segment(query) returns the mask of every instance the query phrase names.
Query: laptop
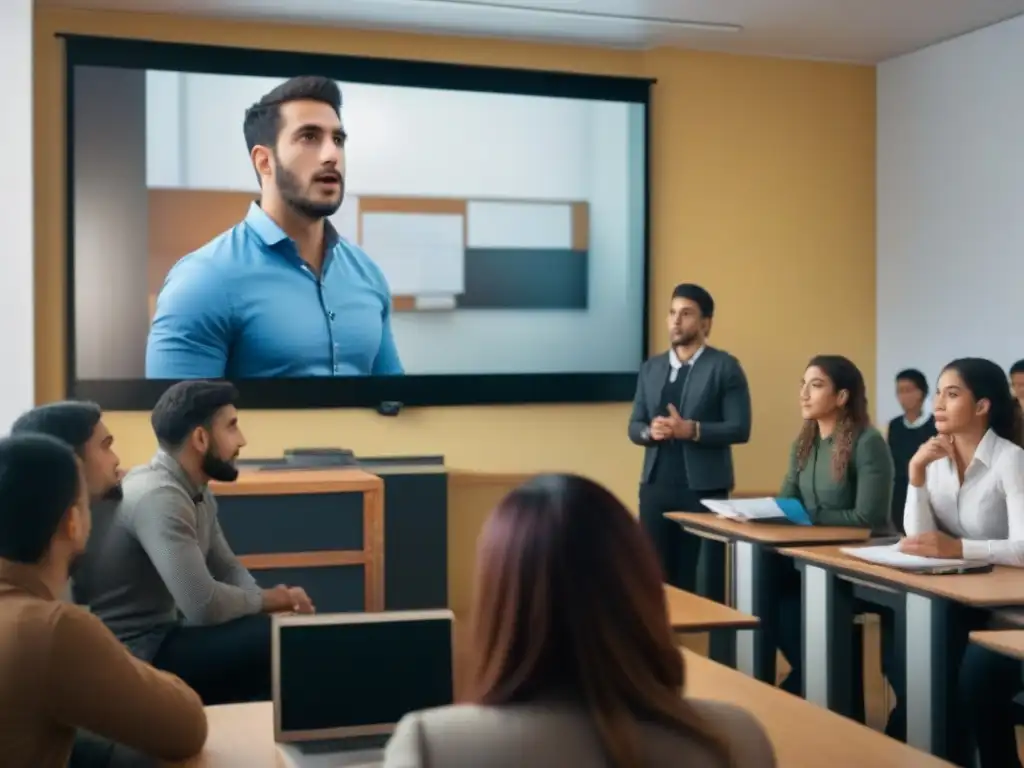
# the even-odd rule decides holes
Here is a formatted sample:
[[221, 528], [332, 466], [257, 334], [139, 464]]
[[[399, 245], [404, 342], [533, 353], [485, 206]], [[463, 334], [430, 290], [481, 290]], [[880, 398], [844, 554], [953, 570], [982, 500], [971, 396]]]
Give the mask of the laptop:
[[350, 753], [350, 757], [369, 763], [378, 758], [399, 720], [409, 712], [453, 703], [453, 613], [448, 610], [426, 610], [308, 615], [279, 615], [274, 617], [272, 643], [272, 680], [275, 739], [292, 757]]

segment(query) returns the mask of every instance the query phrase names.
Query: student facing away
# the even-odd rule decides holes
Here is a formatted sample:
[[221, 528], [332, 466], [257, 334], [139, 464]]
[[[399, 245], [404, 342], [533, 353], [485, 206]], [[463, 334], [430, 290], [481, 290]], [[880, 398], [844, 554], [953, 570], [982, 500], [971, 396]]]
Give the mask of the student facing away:
[[651, 543], [629, 511], [605, 488], [577, 476], [554, 475], [537, 477], [510, 493], [490, 516], [479, 538], [469, 694], [472, 703], [413, 713], [402, 719], [386, 749], [384, 768], [441, 768], [472, 765], [476, 768], [740, 768], [775, 768], [772, 746], [757, 720], [744, 710], [722, 703], [695, 700], [682, 696], [686, 670], [668, 621], [660, 564]]
[[[883, 532], [888, 530], [894, 472], [892, 459], [884, 439], [870, 423], [864, 378], [856, 365], [845, 357], [834, 355], [822, 355], [812, 358], [805, 370], [800, 390], [800, 406], [804, 423], [791, 451], [788, 471], [779, 494], [780, 498], [795, 498], [802, 502], [814, 524], [830, 526], [853, 526]], [[791, 671], [781, 688], [797, 695], [803, 695], [803, 674], [801, 652], [801, 587], [800, 574], [790, 560], [780, 563], [778, 576], [779, 612], [777, 643], [790, 665]]]
[[893, 526], [900, 532], [904, 532], [903, 517], [909, 479], [908, 470], [910, 460], [922, 445], [937, 434], [934, 417], [925, 411], [924, 406], [928, 391], [927, 381], [923, 373], [914, 369], [905, 369], [896, 375], [896, 394], [903, 413], [889, 422], [887, 440], [893, 460], [895, 476], [891, 509]]
[[0, 439], [0, 751], [4, 765], [38, 768], [66, 768], [76, 730], [80, 728], [163, 760], [186, 760], [201, 751], [207, 736], [206, 718], [199, 696], [177, 678], [134, 658], [98, 618], [81, 608], [58, 599], [67, 588], [69, 570], [74, 559], [84, 551], [90, 528], [89, 496], [82, 466], [69, 446], [47, 435], [27, 434]]

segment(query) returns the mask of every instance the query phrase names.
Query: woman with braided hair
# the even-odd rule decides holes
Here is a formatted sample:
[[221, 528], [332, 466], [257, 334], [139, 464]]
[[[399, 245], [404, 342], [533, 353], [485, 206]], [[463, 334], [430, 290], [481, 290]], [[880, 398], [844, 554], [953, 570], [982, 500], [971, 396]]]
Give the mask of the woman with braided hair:
[[[779, 496], [800, 500], [815, 525], [866, 527], [880, 533], [888, 532], [894, 473], [893, 461], [884, 437], [870, 423], [864, 378], [855, 363], [839, 355], [820, 355], [811, 359], [804, 373], [800, 388], [800, 406], [804, 423], [791, 451], [788, 471]], [[784, 690], [803, 696], [801, 640], [801, 576], [790, 561], [780, 564], [779, 583], [779, 614], [777, 643], [790, 665], [791, 672], [782, 685]]]

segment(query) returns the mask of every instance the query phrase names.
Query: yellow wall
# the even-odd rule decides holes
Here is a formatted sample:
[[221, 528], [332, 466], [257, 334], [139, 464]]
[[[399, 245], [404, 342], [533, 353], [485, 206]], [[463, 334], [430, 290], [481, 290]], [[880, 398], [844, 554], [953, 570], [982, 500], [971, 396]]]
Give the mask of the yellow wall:
[[[653, 346], [658, 350], [668, 341], [662, 320], [671, 286], [682, 280], [701, 282], [714, 294], [719, 307], [712, 341], [738, 355], [748, 371], [754, 399], [753, 443], [737, 451], [739, 489], [775, 488], [781, 476], [788, 444], [796, 430], [796, 386], [806, 359], [816, 352], [844, 352], [860, 364], [868, 381], [874, 381], [875, 329], [874, 183], [874, 69], [863, 67], [674, 51], [637, 52], [218, 21], [143, 14], [37, 10], [35, 48], [36, 371], [39, 402], [63, 397], [63, 146], [62, 55], [55, 31], [167, 40], [657, 77], [653, 120]], [[411, 409], [393, 420], [365, 411], [245, 412], [249, 455], [277, 455], [287, 446], [341, 445], [365, 454], [443, 453], [452, 467], [512, 474], [542, 469], [578, 471], [603, 480], [632, 504], [642, 452], [625, 439], [628, 404], [582, 406]], [[106, 416], [125, 463], [144, 461], [154, 447], [146, 413], [116, 413]]]

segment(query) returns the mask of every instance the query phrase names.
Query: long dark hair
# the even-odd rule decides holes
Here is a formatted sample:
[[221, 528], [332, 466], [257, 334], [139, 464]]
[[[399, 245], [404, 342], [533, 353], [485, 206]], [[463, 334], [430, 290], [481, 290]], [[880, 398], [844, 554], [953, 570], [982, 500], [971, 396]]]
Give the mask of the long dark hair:
[[642, 746], [636, 725], [639, 720], [660, 723], [685, 734], [732, 765], [728, 747], [681, 696], [685, 678], [684, 664], [668, 621], [661, 571], [652, 546], [631, 514], [611, 492], [594, 482], [575, 475], [538, 476], [508, 494], [489, 517], [479, 538], [473, 629], [473, 662], [468, 681], [469, 700], [486, 705], [504, 705], [530, 701], [549, 693], [568, 692], [586, 706], [612, 767], [631, 768], [642, 765]]
[[1018, 445], [1024, 445], [1024, 422], [1020, 404], [1011, 394], [1006, 376], [1000, 366], [988, 359], [967, 357], [954, 360], [943, 368], [943, 372], [953, 370], [958, 374], [976, 401], [984, 399], [989, 401], [988, 425], [997, 435]]
[[[830, 381], [836, 393], [846, 389], [849, 396], [837, 420], [833, 437], [832, 462], [832, 475], [835, 480], [842, 479], [852, 457], [857, 438], [870, 424], [866, 388], [863, 376], [857, 366], [847, 358], [839, 355], [817, 355], [809, 361], [806, 368], [815, 367], [820, 369]], [[817, 423], [813, 420], [805, 420], [797, 440], [796, 454], [799, 468], [805, 467], [818, 432]]]

